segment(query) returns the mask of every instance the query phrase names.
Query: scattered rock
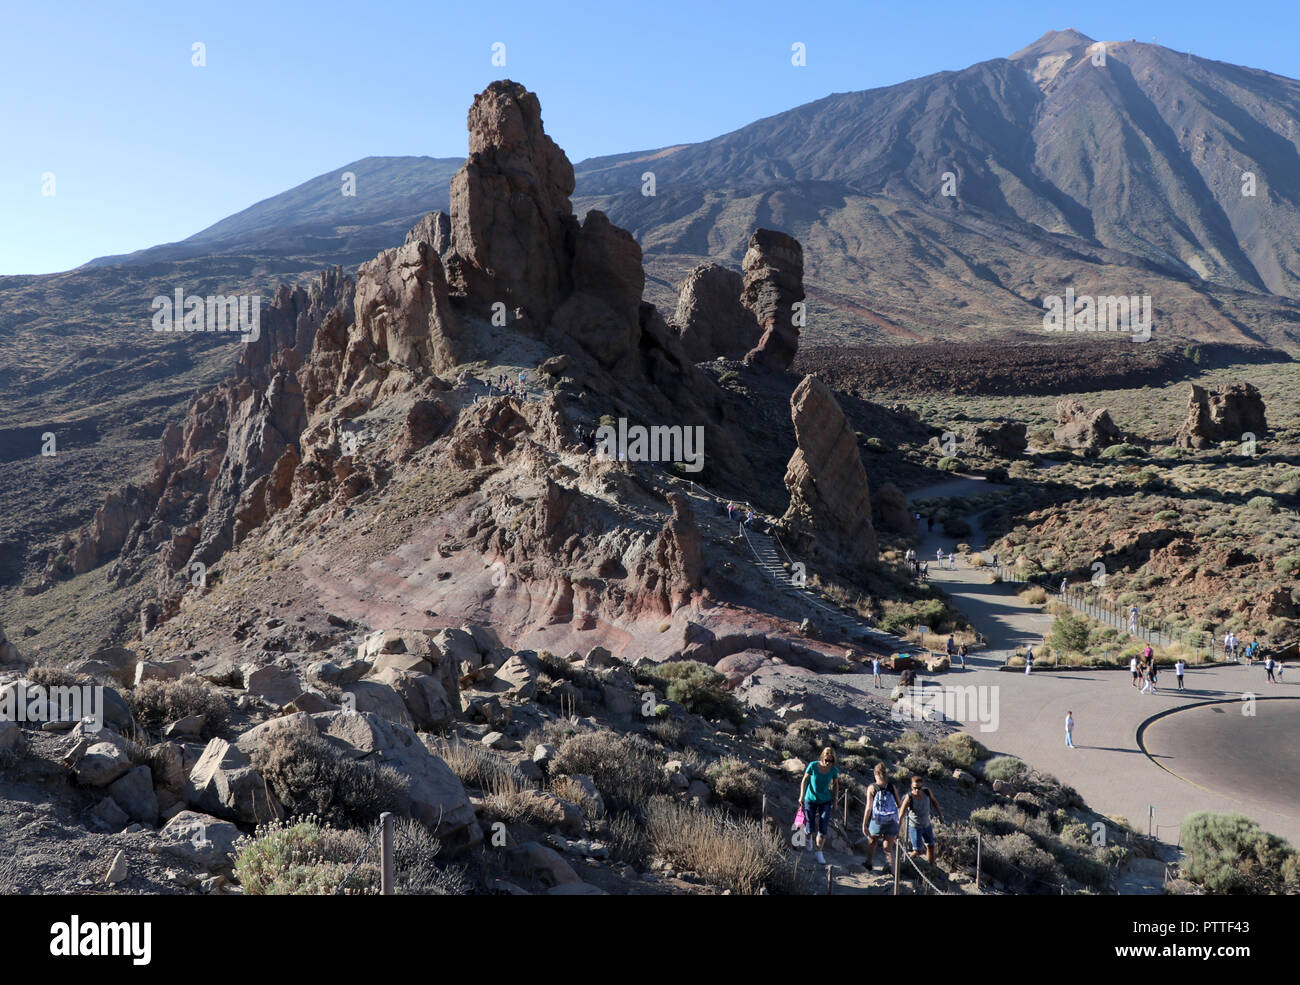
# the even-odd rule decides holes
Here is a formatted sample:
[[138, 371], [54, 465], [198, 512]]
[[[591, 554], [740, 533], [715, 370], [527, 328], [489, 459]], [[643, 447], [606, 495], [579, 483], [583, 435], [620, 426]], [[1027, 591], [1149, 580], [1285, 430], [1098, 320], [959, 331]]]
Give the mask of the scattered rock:
[[1236, 383], [1221, 391], [1208, 391], [1195, 384], [1191, 384], [1187, 417], [1174, 438], [1175, 445], [1192, 449], [1204, 449], [1223, 441], [1242, 441], [1244, 435], [1250, 434], [1259, 439], [1267, 429], [1264, 402], [1257, 388], [1248, 383]]

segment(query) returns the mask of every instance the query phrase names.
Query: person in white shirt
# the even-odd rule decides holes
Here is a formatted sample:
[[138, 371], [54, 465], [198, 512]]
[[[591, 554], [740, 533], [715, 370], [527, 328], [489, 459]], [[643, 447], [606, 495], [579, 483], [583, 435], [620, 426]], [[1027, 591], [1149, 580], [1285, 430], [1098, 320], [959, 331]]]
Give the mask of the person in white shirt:
[[1033, 666], [1033, 654], [1032, 645], [1026, 648], [1025, 663], [1025, 671], [1026, 675], [1031, 674]]
[[1074, 725], [1074, 721], [1071, 710], [1067, 710], [1067, 714], [1065, 720], [1066, 746], [1070, 748], [1075, 748], [1072, 738], [1072, 733]]
[[1184, 690], [1184, 682], [1185, 662], [1180, 658], [1175, 665], [1175, 671], [1177, 680], [1178, 690]]
[[1132, 677], [1132, 686], [1135, 688], [1139, 686], [1139, 667], [1137, 657], [1135, 656], [1130, 659], [1130, 669]]

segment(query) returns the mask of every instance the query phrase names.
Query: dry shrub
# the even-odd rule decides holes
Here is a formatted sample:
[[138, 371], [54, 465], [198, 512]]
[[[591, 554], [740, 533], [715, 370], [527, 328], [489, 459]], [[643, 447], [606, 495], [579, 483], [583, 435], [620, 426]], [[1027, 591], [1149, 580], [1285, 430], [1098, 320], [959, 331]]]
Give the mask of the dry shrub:
[[754, 767], [739, 760], [730, 758], [722, 760], [707, 769], [706, 775], [713, 792], [718, 798], [744, 810], [752, 811], [760, 807], [766, 784], [764, 775]]
[[312, 815], [337, 824], [368, 824], [393, 805], [404, 792], [405, 784], [401, 774], [391, 767], [352, 759], [322, 737], [304, 730], [286, 730], [277, 733], [252, 754], [252, 764], [291, 815]]
[[1020, 592], [1019, 597], [1028, 604], [1035, 605], [1043, 605], [1047, 603], [1048, 599], [1046, 590], [1040, 586], [1033, 586]]
[[188, 675], [176, 680], [147, 680], [130, 692], [128, 700], [137, 723], [148, 729], [157, 730], [187, 717], [200, 716], [204, 719], [202, 734], [204, 738], [211, 738], [220, 733], [229, 720], [229, 708], [226, 700], [203, 680], [193, 675]]
[[608, 808], [615, 811], [641, 812], [651, 795], [668, 792], [668, 781], [663, 770], [665, 759], [661, 749], [642, 737], [602, 730], [576, 735], [566, 740], [560, 747], [549, 768], [552, 776], [590, 775]]
[[777, 832], [764, 828], [759, 821], [733, 818], [719, 811], [684, 806], [664, 797], [655, 797], [648, 803], [646, 832], [653, 851], [677, 867], [697, 873], [713, 884], [741, 894], [755, 894], [765, 885], [777, 889], [789, 889], [793, 884], [783, 839]]
[[494, 779], [487, 788], [483, 803], [483, 816], [487, 821], [522, 822], [544, 828], [558, 827], [564, 822], [565, 814], [563, 807], [550, 797], [545, 796], [528, 782], [509, 775], [503, 775]]
[[513, 762], [493, 752], [480, 743], [453, 739], [438, 742], [438, 754], [466, 787], [488, 790], [499, 784], [514, 782], [521, 786], [527, 785], [527, 781], [523, 774]]

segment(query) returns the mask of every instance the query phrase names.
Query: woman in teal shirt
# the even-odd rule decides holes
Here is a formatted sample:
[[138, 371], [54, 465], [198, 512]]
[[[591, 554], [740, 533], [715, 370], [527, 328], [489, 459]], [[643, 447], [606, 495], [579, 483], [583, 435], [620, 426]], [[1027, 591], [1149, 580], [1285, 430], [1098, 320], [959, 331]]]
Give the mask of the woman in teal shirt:
[[831, 817], [838, 798], [838, 769], [834, 750], [827, 746], [822, 752], [819, 761], [808, 764], [801, 782], [800, 799], [804, 806], [809, 832], [815, 836], [815, 842], [808, 843], [811, 850], [815, 844], [817, 861], [821, 864], [826, 864], [823, 852], [824, 837], [828, 832]]

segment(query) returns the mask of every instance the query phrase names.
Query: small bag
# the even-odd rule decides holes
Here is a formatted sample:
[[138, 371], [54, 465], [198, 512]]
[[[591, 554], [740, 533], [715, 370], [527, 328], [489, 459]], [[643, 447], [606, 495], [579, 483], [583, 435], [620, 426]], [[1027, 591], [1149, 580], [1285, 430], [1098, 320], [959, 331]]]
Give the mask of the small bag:
[[801, 804], [798, 809], [794, 821], [793, 828], [800, 828], [807, 829], [807, 819], [803, 805]]

